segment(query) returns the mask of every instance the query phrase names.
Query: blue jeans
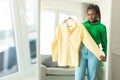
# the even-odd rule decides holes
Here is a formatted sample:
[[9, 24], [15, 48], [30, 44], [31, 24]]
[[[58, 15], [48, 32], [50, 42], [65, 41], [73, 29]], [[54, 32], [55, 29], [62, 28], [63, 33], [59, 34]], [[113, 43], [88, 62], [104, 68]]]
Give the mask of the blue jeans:
[[96, 80], [97, 79], [97, 75], [99, 71], [100, 66], [100, 62], [96, 57], [93, 53], [92, 55], [92, 51], [91, 53], [84, 45], [81, 47], [81, 53], [80, 62], [80, 66], [75, 68], [75, 80], [84, 80], [86, 73], [86, 69], [87, 71], [88, 80]]

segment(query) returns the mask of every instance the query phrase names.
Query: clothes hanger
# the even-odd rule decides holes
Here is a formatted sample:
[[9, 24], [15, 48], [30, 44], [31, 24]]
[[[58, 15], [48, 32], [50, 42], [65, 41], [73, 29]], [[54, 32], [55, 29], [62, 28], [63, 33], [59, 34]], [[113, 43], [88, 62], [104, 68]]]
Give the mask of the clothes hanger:
[[62, 22], [64, 23], [69, 20], [73, 20], [74, 19], [69, 16], [70, 17]]
[[72, 19], [69, 15], [69, 19], [68, 17], [67, 22], [70, 28], [71, 27], [73, 26], [73, 17]]
[[72, 20], [74, 19], [69, 16], [69, 18], [67, 20], [71, 19]]

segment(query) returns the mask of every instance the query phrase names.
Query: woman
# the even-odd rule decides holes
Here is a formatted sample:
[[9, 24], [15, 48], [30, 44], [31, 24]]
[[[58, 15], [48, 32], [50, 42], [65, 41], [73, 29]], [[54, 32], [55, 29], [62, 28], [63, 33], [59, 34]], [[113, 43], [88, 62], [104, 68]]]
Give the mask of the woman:
[[107, 38], [106, 29], [105, 24], [104, 26], [101, 22], [100, 24], [101, 17], [100, 10], [98, 6], [96, 5], [91, 4], [91, 5], [88, 6], [87, 10], [87, 14], [88, 20], [83, 23], [83, 24], [90, 34], [98, 46], [99, 46], [100, 42], [101, 44], [103, 49], [102, 49], [105, 54], [105, 58], [104, 56], [101, 56], [101, 60], [100, 62], [96, 57], [96, 56], [91, 53], [85, 46], [86, 45], [82, 45], [81, 50], [80, 66], [75, 68], [75, 80], [84, 80], [84, 78], [86, 74], [86, 70], [87, 70], [88, 80], [95, 80], [97, 79], [97, 75], [99, 70], [101, 61], [103, 61], [105, 62], [106, 61], [107, 51], [106, 53], [107, 49]]

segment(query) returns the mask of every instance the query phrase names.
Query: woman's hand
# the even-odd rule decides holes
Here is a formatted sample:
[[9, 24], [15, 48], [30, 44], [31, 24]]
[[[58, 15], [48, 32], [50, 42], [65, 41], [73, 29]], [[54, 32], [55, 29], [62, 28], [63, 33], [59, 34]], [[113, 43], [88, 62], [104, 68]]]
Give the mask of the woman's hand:
[[101, 55], [100, 58], [102, 62], [106, 62], [106, 56]]

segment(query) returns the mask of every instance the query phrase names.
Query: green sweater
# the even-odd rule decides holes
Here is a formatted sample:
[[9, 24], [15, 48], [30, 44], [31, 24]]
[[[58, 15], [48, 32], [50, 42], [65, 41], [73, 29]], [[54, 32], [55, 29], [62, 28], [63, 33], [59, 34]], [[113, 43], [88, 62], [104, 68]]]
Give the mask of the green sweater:
[[98, 21], [95, 22], [97, 23], [91, 24], [89, 20], [85, 21], [83, 24], [86, 28], [96, 43], [97, 44], [99, 45], [101, 42], [102, 48], [103, 52], [104, 50], [105, 55], [107, 55], [107, 34], [105, 25], [102, 24]]

